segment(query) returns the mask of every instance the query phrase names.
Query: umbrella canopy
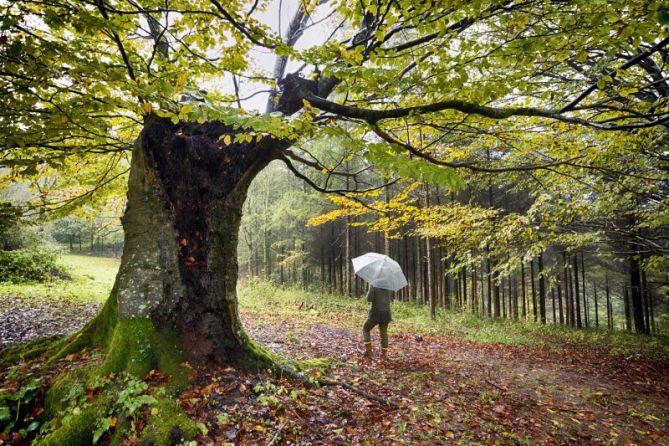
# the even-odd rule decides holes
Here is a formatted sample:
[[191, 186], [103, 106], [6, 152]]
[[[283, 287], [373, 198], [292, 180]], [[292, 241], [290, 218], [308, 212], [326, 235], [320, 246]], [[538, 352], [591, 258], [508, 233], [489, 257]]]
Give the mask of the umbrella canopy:
[[373, 252], [370, 252], [358, 257], [352, 259], [353, 267], [356, 274], [361, 278], [376, 288], [381, 288], [396, 291], [407, 285], [407, 281], [399, 264], [391, 258], [385, 255]]

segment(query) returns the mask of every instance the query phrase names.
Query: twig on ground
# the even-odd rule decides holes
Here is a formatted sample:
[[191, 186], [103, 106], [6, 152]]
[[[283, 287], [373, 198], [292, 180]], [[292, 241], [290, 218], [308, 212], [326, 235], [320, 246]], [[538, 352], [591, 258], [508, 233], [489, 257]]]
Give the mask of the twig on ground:
[[274, 445], [279, 439], [282, 431], [286, 425], [288, 421], [286, 420], [281, 424], [272, 438], [267, 444], [267, 446], [274, 446]]
[[488, 379], [486, 379], [486, 382], [490, 385], [504, 392], [508, 393], [509, 391], [508, 389], [501, 386]]
[[280, 364], [275, 364], [276, 368], [280, 370], [284, 375], [298, 380], [306, 384], [311, 387], [318, 386], [339, 386], [351, 391], [359, 394], [384, 406], [396, 409], [400, 409], [402, 406], [390, 400], [385, 399], [345, 382], [332, 380], [325, 378], [320, 379], [316, 378], [311, 379], [302, 373]]
[[345, 382], [329, 380], [327, 379], [322, 379], [318, 382], [323, 386], [340, 386], [344, 388], [359, 394], [369, 399], [377, 402], [382, 405], [391, 407], [395, 409], [401, 408], [401, 406], [394, 402], [372, 394], [364, 390]]

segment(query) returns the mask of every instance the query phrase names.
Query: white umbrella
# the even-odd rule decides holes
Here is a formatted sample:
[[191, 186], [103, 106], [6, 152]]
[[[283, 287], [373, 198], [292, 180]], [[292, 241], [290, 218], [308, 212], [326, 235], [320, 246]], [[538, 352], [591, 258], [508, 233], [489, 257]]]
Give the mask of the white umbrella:
[[399, 264], [391, 258], [385, 255], [373, 252], [369, 252], [352, 260], [354, 271], [358, 276], [369, 283], [376, 288], [381, 288], [396, 291], [407, 285], [407, 281]]

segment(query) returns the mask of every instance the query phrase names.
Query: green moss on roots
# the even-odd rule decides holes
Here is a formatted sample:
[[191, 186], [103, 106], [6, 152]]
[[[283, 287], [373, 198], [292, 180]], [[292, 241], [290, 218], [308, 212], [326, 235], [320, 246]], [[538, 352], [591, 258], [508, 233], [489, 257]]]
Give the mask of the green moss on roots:
[[[170, 399], [188, 384], [191, 369], [183, 366], [183, 356], [176, 333], [169, 330], [157, 330], [149, 318], [136, 318], [118, 319], [115, 290], [109, 299], [97, 316], [78, 333], [60, 344], [46, 363], [52, 363], [68, 354], [78, 352], [85, 348], [100, 345], [106, 346], [106, 355], [102, 363], [91, 367], [76, 368], [55, 377], [46, 397], [46, 418], [60, 418], [69, 411], [71, 402], [69, 396], [83, 389], [90, 379], [112, 373], [117, 374], [123, 372], [131, 374], [141, 379], [154, 369], [170, 375], [170, 380], [166, 387], [165, 397], [160, 398], [157, 408], [148, 418], [146, 428], [141, 434], [145, 444], [158, 446], [172, 444], [176, 438], [193, 439], [198, 428], [179, 408], [175, 400]], [[75, 415], [70, 415], [57, 430], [38, 440], [36, 444], [53, 446], [66, 445], [91, 445], [97, 420], [109, 415], [107, 411], [118, 390], [118, 386], [111, 386]], [[122, 429], [124, 421], [120, 420], [111, 440], [118, 443], [124, 434]]]
[[86, 380], [87, 370], [82, 368], [76, 368], [70, 371], [62, 373], [54, 379], [46, 395], [45, 402], [46, 418], [54, 418], [65, 412], [70, 402], [68, 398], [75, 394], [78, 387], [83, 392], [83, 386]]
[[141, 378], [154, 369], [159, 370], [171, 376], [169, 390], [175, 392], [183, 388], [187, 383], [190, 372], [189, 368], [182, 366], [183, 356], [178, 344], [178, 339], [174, 333], [168, 330], [157, 331], [150, 319], [146, 318], [132, 318], [118, 320], [109, 344], [107, 355], [101, 367], [102, 373], [115, 373], [124, 371]]
[[167, 446], [181, 442], [183, 440], [192, 440], [198, 432], [197, 424], [190, 419], [183, 413], [174, 400], [164, 398], [160, 398], [155, 408], [158, 412], [151, 416], [140, 437], [142, 444], [149, 444], [157, 446]]
[[62, 345], [63, 338], [59, 336], [56, 337], [40, 338], [29, 341], [23, 344], [7, 348], [0, 352], [0, 369], [2, 369], [15, 365], [21, 361], [34, 359], [47, 353], [54, 350], [54, 346], [58, 345]]
[[[45, 418], [58, 418], [62, 420], [65, 414], [70, 414], [58, 429], [37, 440], [36, 444], [53, 446], [91, 444], [96, 425], [100, 419], [110, 416], [109, 409], [116, 397], [120, 387], [116, 384], [107, 387], [87, 405], [83, 404], [79, 413], [72, 415], [72, 395], [86, 396], [82, 393], [88, 384], [111, 374], [128, 373], [142, 379], [152, 370], [158, 370], [170, 376], [166, 389], [158, 399], [158, 403], [152, 410], [140, 435], [141, 444], [159, 446], [176, 444], [183, 440], [191, 440], [197, 435], [197, 425], [180, 410], [175, 398], [187, 385], [192, 369], [183, 364], [184, 360], [181, 340], [176, 330], [158, 327], [147, 317], [119, 318], [115, 288], [108, 301], [95, 318], [74, 336], [49, 344], [47, 366], [69, 354], [100, 345], [104, 346], [105, 356], [101, 363], [96, 361], [83, 367], [75, 368], [56, 377], [47, 393]], [[251, 339], [246, 333], [242, 333], [238, 349], [226, 359], [236, 367], [257, 371], [270, 371], [274, 374], [301, 378], [299, 365], [291, 364]], [[118, 424], [109, 439], [111, 445], [119, 444], [130, 427], [128, 420], [119, 416]]]
[[87, 347], [94, 347], [100, 345], [108, 345], [118, 320], [118, 310], [116, 286], [115, 286], [105, 304], [95, 317], [87, 325], [61, 345], [61, 348], [47, 362], [48, 365], [62, 358], [71, 353], [76, 353]]
[[82, 410], [77, 414], [72, 416], [64, 422], [60, 428], [35, 442], [34, 444], [40, 446], [86, 446], [92, 444], [94, 427], [97, 420], [105, 416], [106, 411], [110, 401], [107, 397], [99, 397], [94, 403]]

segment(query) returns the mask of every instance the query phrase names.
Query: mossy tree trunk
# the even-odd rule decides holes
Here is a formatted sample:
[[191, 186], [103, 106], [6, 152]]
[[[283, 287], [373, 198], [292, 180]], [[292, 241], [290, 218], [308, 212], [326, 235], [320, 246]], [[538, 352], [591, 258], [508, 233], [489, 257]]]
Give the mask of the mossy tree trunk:
[[[170, 396], [176, 395], [188, 382], [191, 368], [183, 366], [183, 360], [195, 365], [224, 364], [253, 369], [272, 369], [282, 374], [292, 375], [297, 372], [281, 363], [279, 358], [255, 344], [244, 332], [239, 319], [236, 290], [238, 273], [237, 246], [243, 206], [249, 186], [256, 175], [274, 159], [281, 157], [292, 141], [267, 136], [245, 143], [233, 142], [236, 130], [219, 122], [174, 124], [169, 120], [149, 114], [134, 148], [129, 179], [127, 208], [122, 221], [125, 233], [123, 257], [114, 287], [106, 304], [93, 320], [73, 337], [56, 342], [41, 350], [50, 356], [46, 366], [68, 354], [99, 344], [105, 346], [106, 357], [98, 370], [87, 370], [88, 377], [107, 372], [125, 372], [142, 377], [154, 368], [172, 376], [166, 386]], [[96, 419], [109, 410], [108, 398], [115, 399], [114, 390], [109, 388], [88, 410], [83, 411], [46, 436], [40, 444], [57, 446], [62, 445], [91, 444]], [[182, 416], [176, 410], [160, 410], [141, 435], [146, 439], [158, 432], [146, 444], [171, 444], [175, 428], [187, 439], [192, 439], [197, 429]], [[284, 87], [276, 109], [288, 116], [303, 107], [300, 79], [293, 79], [292, 84]], [[50, 388], [46, 399], [62, 401], [62, 394], [58, 388]], [[336, 83], [329, 82], [321, 92], [326, 97]], [[59, 416], [57, 408], [46, 413], [51, 417]], [[162, 426], [151, 430], [152, 423]]]
[[218, 122], [202, 124], [173, 124], [168, 120], [149, 115], [134, 150], [129, 180], [127, 209], [122, 220], [125, 233], [125, 245], [120, 268], [110, 300], [95, 322], [82, 332], [86, 339], [105, 338], [99, 332], [104, 329], [109, 343], [107, 365], [110, 370], [122, 369], [141, 372], [150, 366], [141, 358], [133, 358], [131, 353], [151, 350], [159, 357], [165, 349], [156, 346], [136, 347], [151, 331], [156, 339], [172, 339], [182, 358], [193, 364], [209, 363], [246, 364], [257, 361], [258, 350], [252, 347], [240, 324], [237, 306], [236, 288], [238, 272], [237, 245], [242, 206], [253, 178], [273, 159], [272, 154], [281, 149], [282, 142], [266, 138], [250, 143], [223, 144], [227, 134], [234, 141], [234, 130]]

